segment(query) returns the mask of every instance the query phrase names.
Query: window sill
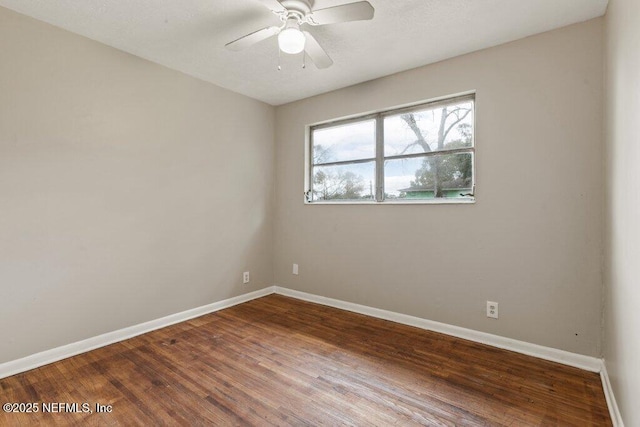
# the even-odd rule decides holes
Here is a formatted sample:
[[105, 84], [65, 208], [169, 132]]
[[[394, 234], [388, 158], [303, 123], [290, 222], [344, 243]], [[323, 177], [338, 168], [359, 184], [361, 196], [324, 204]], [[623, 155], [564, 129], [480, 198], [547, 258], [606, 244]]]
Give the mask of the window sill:
[[470, 198], [466, 199], [447, 199], [415, 200], [390, 200], [382, 202], [370, 201], [356, 201], [352, 200], [338, 201], [316, 201], [312, 202], [304, 201], [304, 205], [397, 205], [440, 205], [463, 204], [475, 204], [475, 198]]

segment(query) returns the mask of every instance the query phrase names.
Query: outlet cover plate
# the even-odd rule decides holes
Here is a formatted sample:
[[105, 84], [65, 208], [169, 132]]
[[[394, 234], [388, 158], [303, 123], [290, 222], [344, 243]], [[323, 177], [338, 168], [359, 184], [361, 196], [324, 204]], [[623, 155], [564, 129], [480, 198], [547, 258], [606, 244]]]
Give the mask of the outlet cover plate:
[[498, 306], [498, 302], [488, 301], [487, 302], [487, 310], [486, 308], [487, 313], [487, 317], [492, 318], [498, 319], [499, 315]]

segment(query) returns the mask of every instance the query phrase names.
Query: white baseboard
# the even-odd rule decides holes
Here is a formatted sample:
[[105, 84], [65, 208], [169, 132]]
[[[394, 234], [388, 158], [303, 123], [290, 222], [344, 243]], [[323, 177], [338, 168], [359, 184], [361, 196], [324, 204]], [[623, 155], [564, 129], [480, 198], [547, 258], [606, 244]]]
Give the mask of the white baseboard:
[[168, 326], [274, 293], [337, 308], [457, 337], [528, 355], [594, 372], [601, 372], [603, 367], [602, 359], [577, 354], [451, 325], [403, 314], [334, 299], [276, 286], [272, 286], [260, 290], [185, 311], [147, 322], [104, 334], [0, 364], [0, 379], [57, 361]]
[[275, 293], [286, 296], [370, 316], [449, 335], [531, 356], [601, 374], [600, 375], [607, 404], [612, 421], [614, 427], [625, 427], [609, 380], [604, 359], [581, 355], [561, 350], [512, 339], [425, 319], [362, 305], [294, 290], [286, 288], [275, 286]]
[[604, 360], [477, 331], [403, 314], [321, 296], [276, 286], [272, 286], [260, 290], [185, 311], [147, 322], [97, 336], [42, 352], [12, 361], [0, 364], [0, 379], [23, 372], [108, 345], [168, 326], [275, 293], [286, 296], [374, 317], [449, 335], [559, 363], [600, 374], [606, 399], [614, 427], [624, 427], [620, 413], [611, 387]]
[[227, 299], [143, 323], [104, 334], [35, 354], [19, 359], [0, 364], [0, 379], [33, 369], [45, 365], [121, 341], [155, 330], [194, 318], [236, 305], [274, 293], [275, 287], [271, 286], [263, 289]]
[[601, 359], [534, 344], [465, 328], [389, 311], [307, 293], [276, 286], [275, 293], [303, 300], [333, 307], [374, 317], [449, 335], [492, 346], [555, 362], [593, 372], [600, 372], [602, 364]]
[[612, 421], [614, 427], [625, 427], [615, 398], [606, 367], [605, 361], [603, 358], [601, 366], [600, 375], [603, 386], [605, 396], [609, 411]]

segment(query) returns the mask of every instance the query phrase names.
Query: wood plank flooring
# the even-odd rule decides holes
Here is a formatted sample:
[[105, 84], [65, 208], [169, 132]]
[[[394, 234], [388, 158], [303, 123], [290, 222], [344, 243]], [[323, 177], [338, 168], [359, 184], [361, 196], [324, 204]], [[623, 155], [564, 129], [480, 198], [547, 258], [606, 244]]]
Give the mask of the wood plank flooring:
[[[272, 295], [166, 328], [5, 379], [0, 380], [0, 402], [40, 403], [39, 413], [21, 414], [0, 412], [0, 426], [63, 425], [261, 425], [494, 426], [611, 426], [599, 375], [448, 336], [277, 295]], [[43, 405], [51, 402], [78, 403], [78, 412], [43, 412]], [[95, 413], [97, 403], [112, 406], [111, 413]], [[82, 403], [88, 403], [93, 413], [82, 413]]]

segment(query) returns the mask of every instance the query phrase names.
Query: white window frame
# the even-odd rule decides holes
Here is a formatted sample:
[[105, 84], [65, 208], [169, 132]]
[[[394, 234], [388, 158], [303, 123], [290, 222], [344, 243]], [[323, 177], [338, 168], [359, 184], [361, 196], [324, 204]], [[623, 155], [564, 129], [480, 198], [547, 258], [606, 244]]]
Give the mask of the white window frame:
[[[346, 118], [336, 119], [306, 126], [304, 199], [304, 203], [312, 205], [333, 204], [371, 204], [378, 205], [409, 204], [474, 204], [476, 199], [476, 114], [476, 92], [465, 93], [383, 110], [376, 112]], [[409, 154], [384, 156], [384, 119], [389, 116], [441, 106], [459, 103], [464, 101], [471, 101], [473, 106], [473, 123], [472, 146], [463, 148]], [[455, 154], [458, 153], [472, 153], [472, 195], [467, 197], [420, 199], [385, 199], [384, 186], [384, 160], [393, 160], [415, 158], [422, 158], [445, 154]], [[313, 164], [313, 130], [334, 127], [374, 119], [376, 129], [375, 136], [375, 157], [371, 158]], [[375, 162], [375, 175], [376, 189], [373, 200], [346, 199], [342, 200], [310, 200], [309, 195], [313, 190], [313, 166], [333, 166]]]

